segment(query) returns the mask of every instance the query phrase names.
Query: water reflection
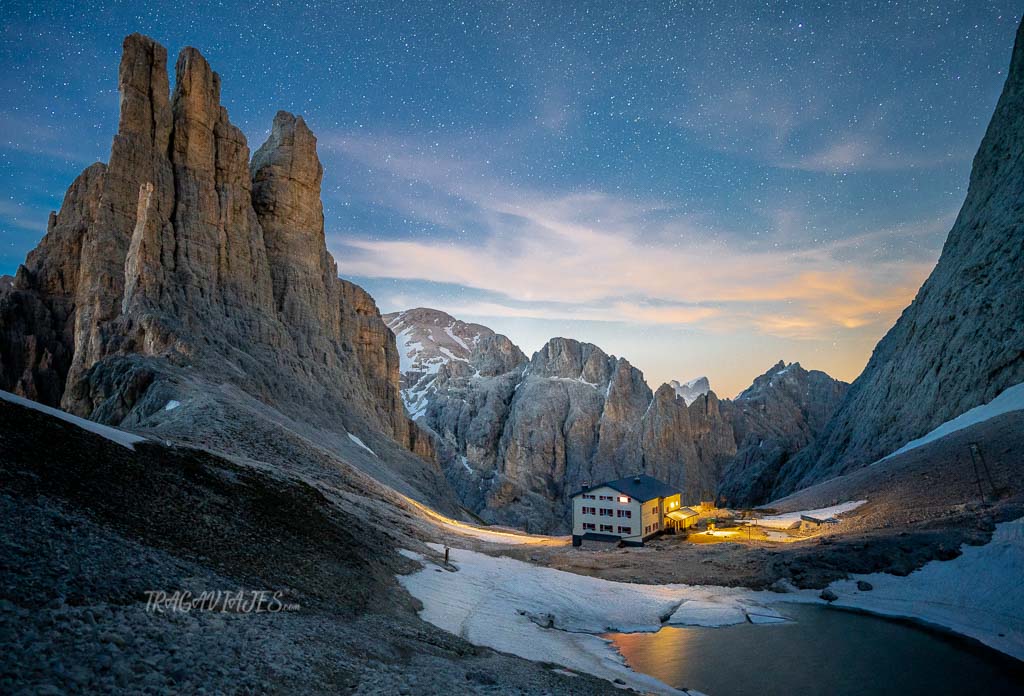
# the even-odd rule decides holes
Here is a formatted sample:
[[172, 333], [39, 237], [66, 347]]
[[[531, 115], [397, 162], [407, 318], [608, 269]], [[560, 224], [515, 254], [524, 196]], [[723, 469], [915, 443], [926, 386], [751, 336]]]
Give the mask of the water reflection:
[[987, 696], [1024, 694], [1024, 663], [955, 637], [923, 629], [910, 624], [812, 605], [781, 605], [775, 608], [795, 620], [784, 624], [760, 625], [743, 624], [724, 628], [665, 628], [657, 633], [609, 634], [631, 667], [677, 687], [690, 687], [715, 696], [729, 696], [733, 694], [860, 696], [867, 694], [906, 694], [983, 693]]

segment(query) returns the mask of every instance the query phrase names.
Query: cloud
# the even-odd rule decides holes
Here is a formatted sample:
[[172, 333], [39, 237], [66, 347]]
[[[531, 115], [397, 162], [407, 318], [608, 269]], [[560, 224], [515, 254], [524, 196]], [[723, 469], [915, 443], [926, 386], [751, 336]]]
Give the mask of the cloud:
[[35, 120], [7, 112], [0, 112], [0, 149], [66, 162], [70, 164], [84, 166], [97, 161], [96, 155], [78, 134], [68, 134], [51, 119]]
[[18, 202], [0, 200], [0, 225], [11, 228], [37, 233], [45, 232], [49, 215], [49, 209], [36, 206], [32, 207]]
[[774, 162], [775, 166], [813, 172], [836, 173], [894, 170], [931, 167], [946, 163], [969, 159], [970, 153], [965, 150], [956, 150], [934, 155], [913, 156], [893, 149], [886, 149], [876, 137], [858, 135], [848, 135], [827, 143], [806, 155], [794, 158], [780, 158]]
[[[342, 275], [453, 284], [489, 295], [485, 302], [449, 303], [447, 310], [477, 316], [559, 318], [698, 327], [708, 331], [752, 331], [792, 338], [815, 338], [829, 332], [887, 327], [909, 301], [935, 261], [931, 253], [914, 263], [897, 257], [877, 259], [873, 254], [881, 240], [936, 229], [924, 224], [904, 230], [870, 230], [829, 243], [802, 246], [734, 244], [663, 201], [635, 199], [592, 190], [563, 193], [548, 193], [503, 185], [480, 160], [438, 155], [429, 148], [401, 142], [346, 138], [338, 140], [345, 155], [372, 169], [425, 187], [425, 196], [412, 205], [396, 191], [394, 203], [415, 210], [429, 210], [433, 224], [467, 229], [468, 233], [442, 238], [385, 239], [356, 231], [339, 231], [329, 237]], [[461, 206], [454, 216], [444, 201], [457, 198]]]

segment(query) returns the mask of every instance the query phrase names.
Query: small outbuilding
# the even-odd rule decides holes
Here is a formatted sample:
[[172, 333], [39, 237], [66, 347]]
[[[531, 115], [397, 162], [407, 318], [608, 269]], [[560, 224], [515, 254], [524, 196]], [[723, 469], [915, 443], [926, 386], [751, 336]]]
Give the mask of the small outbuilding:
[[801, 531], [816, 531], [824, 527], [834, 526], [839, 524], [839, 520], [834, 517], [817, 517], [801, 514], [799, 527]]
[[679, 509], [670, 511], [665, 515], [669, 521], [675, 524], [675, 528], [681, 530], [687, 529], [695, 525], [699, 519], [699, 513], [690, 507], [680, 507]]

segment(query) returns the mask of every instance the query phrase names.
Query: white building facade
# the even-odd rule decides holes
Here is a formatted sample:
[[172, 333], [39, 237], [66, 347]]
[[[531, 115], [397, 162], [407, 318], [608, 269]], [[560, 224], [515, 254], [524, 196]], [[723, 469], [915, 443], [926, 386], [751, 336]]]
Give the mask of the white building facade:
[[661, 481], [645, 475], [640, 475], [585, 488], [572, 495], [572, 534], [574, 546], [580, 546], [585, 539], [605, 541], [620, 541], [626, 545], [642, 546], [645, 540], [664, 531], [667, 525], [674, 526], [674, 522], [666, 519], [667, 513], [680, 509], [680, 493]]

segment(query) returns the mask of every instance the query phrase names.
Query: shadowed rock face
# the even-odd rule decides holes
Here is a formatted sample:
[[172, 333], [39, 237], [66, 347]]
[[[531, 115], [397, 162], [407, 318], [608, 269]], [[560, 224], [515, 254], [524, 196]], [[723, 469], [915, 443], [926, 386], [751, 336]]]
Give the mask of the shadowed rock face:
[[[399, 393], [399, 361], [393, 335], [382, 320], [372, 298], [360, 288], [337, 277], [335, 263], [326, 249], [320, 192], [322, 172], [314, 137], [300, 116], [278, 112], [269, 138], [251, 160], [246, 140], [220, 103], [221, 80], [197, 50], [186, 47], [177, 59], [173, 95], [168, 80], [165, 48], [137, 33], [126, 38], [119, 76], [121, 114], [108, 163], [89, 166], [69, 188], [59, 213], [51, 215], [46, 236], [19, 269], [12, 286], [0, 291], [0, 387], [103, 422], [191, 437], [197, 428], [210, 427], [214, 411], [223, 427], [242, 411], [235, 393], [277, 410], [260, 416], [326, 432], [358, 434], [382, 460], [395, 460], [405, 476], [444, 498], [448, 489], [435, 464], [409, 454], [409, 450], [432, 458], [431, 441], [405, 416]], [[171, 398], [181, 404], [171, 414], [163, 408]]]
[[912, 303], [876, 347], [869, 362], [818, 441], [784, 466], [774, 493], [780, 495], [869, 464], [954, 417], [997, 396], [1002, 390], [1024, 381], [1024, 24], [1019, 28], [1007, 81], [973, 164], [967, 197], [935, 268]]
[[[747, 467], [733, 467], [739, 449], [747, 462], [760, 462], [759, 455], [749, 453], [765, 440], [771, 444], [760, 452], [774, 454], [776, 467], [810, 440], [831, 414], [846, 385], [820, 373], [780, 363], [745, 392], [746, 401], [721, 401], [713, 392], [680, 394], [678, 388], [665, 383], [653, 394], [639, 370], [593, 345], [564, 338], [552, 339], [528, 360], [507, 338], [479, 325], [465, 324], [438, 310], [420, 309], [387, 315], [404, 355], [404, 395], [410, 412], [437, 435], [446, 476], [465, 506], [488, 521], [548, 532], [563, 531], [568, 527], [568, 497], [585, 483], [616, 479], [642, 470], [679, 488], [686, 503], [714, 497], [724, 470], [735, 471], [735, 480], [742, 485]], [[731, 501], [742, 502], [730, 489]]]
[[781, 361], [755, 380], [752, 385], [732, 401], [723, 403], [726, 416], [733, 425], [737, 444], [737, 453], [724, 470], [718, 484], [718, 496], [731, 506], [748, 506], [768, 502], [780, 470], [791, 457], [808, 445], [825, 426], [849, 387], [847, 383], [836, 380], [823, 372], [803, 369], [799, 363], [786, 364]]

